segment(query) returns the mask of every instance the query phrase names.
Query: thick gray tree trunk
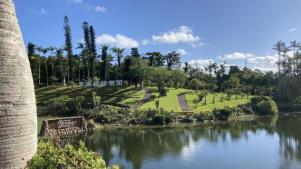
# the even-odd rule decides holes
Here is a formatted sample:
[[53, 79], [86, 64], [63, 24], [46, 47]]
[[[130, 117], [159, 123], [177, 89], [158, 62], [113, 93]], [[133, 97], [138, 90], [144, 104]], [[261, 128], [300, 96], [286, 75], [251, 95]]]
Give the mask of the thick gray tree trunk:
[[37, 119], [35, 98], [33, 81], [29, 63], [19, 25], [16, 16], [14, 4], [12, 0], [0, 0], [0, 168], [6, 169], [10, 168], [15, 169], [25, 168], [27, 161], [33, 156], [37, 148]]

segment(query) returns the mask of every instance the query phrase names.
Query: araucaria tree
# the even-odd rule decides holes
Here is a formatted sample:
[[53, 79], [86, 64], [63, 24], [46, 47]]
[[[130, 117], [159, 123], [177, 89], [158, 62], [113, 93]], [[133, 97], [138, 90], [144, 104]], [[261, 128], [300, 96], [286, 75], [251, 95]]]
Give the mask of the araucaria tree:
[[108, 74], [109, 75], [108, 69], [109, 71], [109, 63], [111, 59], [109, 58], [108, 51], [108, 47], [109, 46], [105, 45], [103, 46], [102, 47], [101, 62], [100, 70], [100, 74], [103, 80], [107, 81], [109, 78]]
[[86, 67], [86, 72], [84, 76], [85, 78], [85, 80], [90, 80], [90, 66], [89, 62], [90, 63], [89, 59], [91, 54], [91, 44], [90, 40], [91, 42], [90, 35], [90, 27], [88, 23], [89, 22], [84, 22], [82, 28], [83, 28], [84, 38], [84, 45], [82, 46], [81, 47], [83, 51], [82, 52], [83, 57], [85, 57], [84, 60]]
[[69, 24], [69, 20], [67, 16], [65, 16], [64, 19], [64, 23], [65, 39], [65, 50], [67, 51], [68, 65], [67, 78], [68, 82], [75, 80], [73, 79], [74, 65], [74, 59], [72, 47], [71, 30], [71, 28]]
[[90, 57], [89, 61], [90, 60], [91, 76], [92, 80], [92, 84], [94, 84], [94, 80], [95, 66], [95, 62], [97, 55], [96, 50], [96, 46], [95, 31], [93, 26], [90, 26], [89, 32], [90, 34]]
[[16, 169], [25, 168], [27, 162], [35, 153], [37, 149], [37, 120], [35, 96], [32, 75], [28, 58], [21, 33], [16, 16], [13, 0], [0, 0], [0, 70], [0, 147], [0, 168], [7, 169]]
[[82, 54], [81, 52], [82, 57], [85, 57], [86, 55], [86, 59], [83, 60], [88, 62], [87, 65], [87, 75], [84, 77], [87, 77], [86, 80], [92, 80], [92, 84], [94, 83], [95, 67], [95, 62], [97, 55], [96, 46], [95, 31], [93, 26], [89, 25], [89, 23], [88, 22], [84, 22], [82, 28], [83, 28], [84, 36], [84, 45], [80, 45], [80, 48], [82, 48]]

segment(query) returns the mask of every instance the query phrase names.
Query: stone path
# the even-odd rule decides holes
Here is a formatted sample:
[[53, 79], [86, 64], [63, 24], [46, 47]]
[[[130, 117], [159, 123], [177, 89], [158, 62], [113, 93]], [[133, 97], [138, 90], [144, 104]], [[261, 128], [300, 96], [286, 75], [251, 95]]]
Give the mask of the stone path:
[[142, 104], [144, 104], [148, 101], [149, 101], [150, 98], [152, 94], [150, 89], [146, 88], [147, 89], [144, 89], [145, 94], [143, 99], [139, 101], [133, 106], [133, 110], [137, 110], [138, 109], [142, 106], [144, 105]]
[[187, 103], [186, 98], [186, 93], [184, 92], [185, 93], [180, 93], [178, 96], [178, 101], [183, 112], [184, 111], [185, 112], [190, 111], [189, 106]]

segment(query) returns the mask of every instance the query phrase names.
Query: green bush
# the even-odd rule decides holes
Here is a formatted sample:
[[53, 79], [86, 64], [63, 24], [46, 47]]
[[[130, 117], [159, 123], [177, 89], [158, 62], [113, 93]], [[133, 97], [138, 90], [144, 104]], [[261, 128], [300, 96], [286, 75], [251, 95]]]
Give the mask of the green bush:
[[200, 122], [203, 122], [207, 120], [214, 120], [214, 117], [212, 113], [210, 112], [201, 112], [199, 113], [195, 113], [194, 116], [195, 119]]
[[157, 125], [163, 125], [171, 123], [174, 121], [174, 118], [172, 114], [173, 113], [161, 112], [157, 114], [155, 114], [152, 118], [152, 124]]
[[236, 114], [240, 112], [240, 109], [238, 108], [225, 108], [223, 109], [214, 109], [213, 111], [213, 115], [215, 119], [220, 120], [227, 120], [232, 116], [236, 116]]
[[[78, 149], [69, 144], [61, 148], [57, 146], [51, 141], [45, 141], [43, 140], [39, 142], [37, 154], [28, 163], [27, 169], [68, 169], [72, 168], [77, 169], [107, 169], [105, 162], [98, 154], [87, 150], [87, 149], [81, 141]], [[114, 165], [113, 169], [118, 169], [118, 167]]]
[[257, 104], [257, 109], [260, 114], [276, 114], [278, 113], [278, 109], [276, 103], [272, 100], [270, 100], [264, 101], [263, 100], [261, 101]]
[[275, 101], [268, 97], [255, 97], [251, 99], [251, 106], [255, 113], [263, 115], [273, 114], [277, 114], [278, 112], [278, 107]]

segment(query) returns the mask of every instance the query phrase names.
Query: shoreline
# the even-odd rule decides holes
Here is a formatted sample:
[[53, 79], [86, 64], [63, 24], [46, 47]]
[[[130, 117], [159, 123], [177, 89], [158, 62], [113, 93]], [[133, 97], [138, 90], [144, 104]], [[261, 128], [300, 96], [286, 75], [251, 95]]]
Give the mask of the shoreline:
[[[140, 125], [124, 124], [121, 123], [117, 124], [105, 124], [95, 123], [95, 130], [93, 131], [88, 131], [91, 132], [97, 132], [102, 130], [111, 129], [118, 129], [139, 128], [143, 129], [148, 128], [185, 128], [198, 127], [214, 125], [225, 124], [230, 124], [234, 122], [241, 121], [253, 121], [257, 119], [258, 118], [262, 118], [271, 117], [274, 115], [262, 115], [248, 114], [245, 114], [237, 116], [236, 115], [235, 119], [227, 120], [209, 120], [204, 122], [200, 122], [195, 120], [191, 122], [182, 122], [178, 121], [163, 125], [154, 125], [138, 124]], [[279, 112], [278, 116], [284, 116], [301, 115], [301, 112]], [[63, 117], [56, 117], [46, 116], [52, 119], [57, 119]], [[44, 116], [37, 117], [42, 119], [47, 118]], [[88, 121], [88, 119], [85, 120]]]

